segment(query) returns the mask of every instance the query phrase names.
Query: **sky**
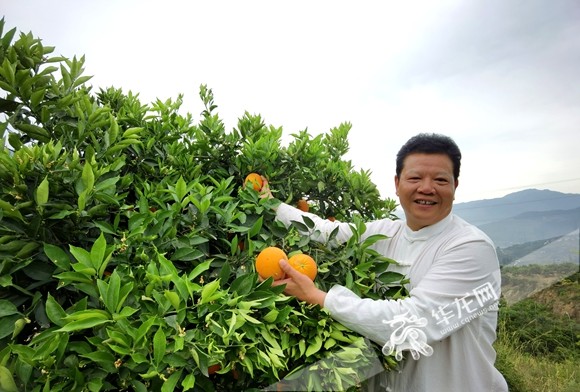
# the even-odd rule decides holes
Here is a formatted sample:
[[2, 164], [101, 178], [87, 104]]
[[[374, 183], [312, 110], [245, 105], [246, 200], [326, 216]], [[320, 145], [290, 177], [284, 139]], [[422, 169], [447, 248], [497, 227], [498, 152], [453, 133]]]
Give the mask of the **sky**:
[[452, 136], [464, 154], [455, 202], [497, 198], [526, 188], [549, 189], [567, 193], [580, 193], [580, 2], [576, 0], [526, 0], [290, 1], [238, 1], [58, 0], [0, 0], [0, 11], [8, 27], [40, 37], [44, 45], [56, 47], [54, 55], [85, 57], [85, 75], [93, 75], [93, 91], [111, 86], [138, 93], [143, 103], [184, 95], [183, 111], [191, 113], [196, 122], [203, 108], [198, 95], [201, 83], [212, 89], [219, 114], [228, 130], [237, 126], [237, 120], [246, 112], [261, 115], [265, 122], [284, 129], [284, 141], [288, 142], [293, 134], [306, 129], [313, 135], [324, 133], [346, 121], [353, 125], [349, 135], [350, 152], [345, 156], [358, 169], [369, 170], [382, 196], [394, 198], [395, 155], [403, 143], [419, 132], [436, 132]]

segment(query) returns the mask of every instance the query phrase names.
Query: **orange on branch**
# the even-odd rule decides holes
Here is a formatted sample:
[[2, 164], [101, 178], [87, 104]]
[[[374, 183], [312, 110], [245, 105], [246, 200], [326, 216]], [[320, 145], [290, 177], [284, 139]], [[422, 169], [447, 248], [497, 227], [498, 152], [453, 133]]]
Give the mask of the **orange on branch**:
[[309, 210], [309, 206], [306, 200], [305, 199], [301, 199], [297, 201], [297, 208], [304, 212], [308, 212]]
[[263, 186], [263, 182], [262, 178], [260, 174], [254, 172], [247, 175], [243, 183], [247, 186], [251, 184], [252, 186], [255, 191], [259, 191], [261, 190]]
[[317, 265], [315, 261], [311, 256], [304, 254], [297, 254], [292, 256], [291, 256], [288, 262], [293, 268], [302, 273], [306, 275], [313, 281], [315, 280], [317, 273]]
[[285, 275], [278, 262], [283, 259], [288, 261], [288, 258], [286, 254], [282, 249], [275, 247], [267, 247], [260, 252], [256, 258], [255, 264], [256, 270], [262, 279], [267, 279], [271, 277], [275, 280], [283, 279]]
[[221, 365], [219, 364], [215, 364], [208, 367], [208, 373], [209, 375], [213, 375], [214, 374], [220, 370], [221, 370]]

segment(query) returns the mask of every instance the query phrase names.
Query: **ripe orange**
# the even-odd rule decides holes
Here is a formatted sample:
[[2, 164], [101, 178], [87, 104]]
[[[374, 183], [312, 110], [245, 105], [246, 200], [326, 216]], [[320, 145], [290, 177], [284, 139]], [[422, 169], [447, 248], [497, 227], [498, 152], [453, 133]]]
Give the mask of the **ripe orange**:
[[309, 206], [306, 200], [305, 199], [301, 199], [297, 201], [297, 208], [304, 212], [308, 212], [309, 210]]
[[246, 176], [244, 183], [247, 187], [248, 183], [250, 183], [255, 191], [259, 191], [262, 189], [263, 185], [263, 181], [261, 175], [257, 173], [251, 173]]
[[208, 373], [209, 375], [213, 375], [214, 374], [220, 370], [221, 370], [221, 365], [219, 364], [215, 364], [208, 367]]
[[261, 278], [266, 279], [271, 277], [275, 280], [279, 280], [285, 277], [284, 271], [280, 268], [279, 261], [282, 259], [288, 260], [286, 253], [282, 249], [275, 247], [267, 247], [260, 252], [256, 258], [255, 265], [257, 271]]
[[288, 262], [293, 268], [302, 273], [306, 275], [313, 281], [314, 281], [317, 274], [317, 265], [315, 261], [311, 256], [304, 254], [297, 254], [292, 256], [291, 256]]

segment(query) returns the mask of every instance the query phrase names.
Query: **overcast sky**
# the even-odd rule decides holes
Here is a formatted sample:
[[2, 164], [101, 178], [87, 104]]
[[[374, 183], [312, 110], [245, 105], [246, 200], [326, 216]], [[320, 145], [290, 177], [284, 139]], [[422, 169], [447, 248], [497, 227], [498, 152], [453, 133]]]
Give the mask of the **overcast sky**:
[[202, 108], [198, 94], [201, 83], [213, 89], [220, 116], [230, 130], [245, 111], [262, 115], [268, 125], [282, 126], [288, 141], [291, 134], [306, 129], [315, 135], [347, 121], [353, 125], [349, 138], [351, 149], [347, 156], [358, 169], [368, 169], [384, 197], [395, 197], [393, 180], [395, 153], [408, 138], [419, 132], [446, 133], [457, 141], [464, 155], [456, 202], [499, 197], [522, 189], [539, 188], [580, 194], [580, 0], [350, 1], [164, 1], [0, 0], [1, 10], [9, 27], [32, 33], [47, 45], [56, 47], [55, 54], [86, 56], [85, 75], [95, 75], [91, 82], [96, 87], [116, 86], [139, 94], [143, 103], [185, 95], [184, 111], [192, 113], [197, 121]]

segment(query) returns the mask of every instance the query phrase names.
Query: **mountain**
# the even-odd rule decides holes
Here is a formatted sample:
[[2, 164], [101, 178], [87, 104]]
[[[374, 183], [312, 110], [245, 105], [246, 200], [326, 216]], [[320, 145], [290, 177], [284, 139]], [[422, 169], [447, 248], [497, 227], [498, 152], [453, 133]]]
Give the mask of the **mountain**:
[[580, 194], [563, 193], [549, 190], [528, 189], [521, 191], [512, 193], [500, 198], [480, 200], [456, 204], [454, 207], [454, 213], [469, 222], [477, 226], [510, 218], [528, 212], [540, 212], [558, 210], [569, 210], [580, 208]]
[[533, 212], [527, 212], [508, 218], [489, 223], [478, 225], [494, 242], [496, 246], [503, 247], [556, 237], [566, 235], [577, 229], [580, 225], [580, 208], [568, 210], [560, 210]]
[[482, 200], [456, 204], [453, 211], [457, 215], [480, 228], [494, 241], [495, 245], [502, 248], [533, 241], [544, 240], [569, 234], [580, 227], [580, 194], [563, 193], [549, 190], [529, 189], [509, 194], [501, 198]]

